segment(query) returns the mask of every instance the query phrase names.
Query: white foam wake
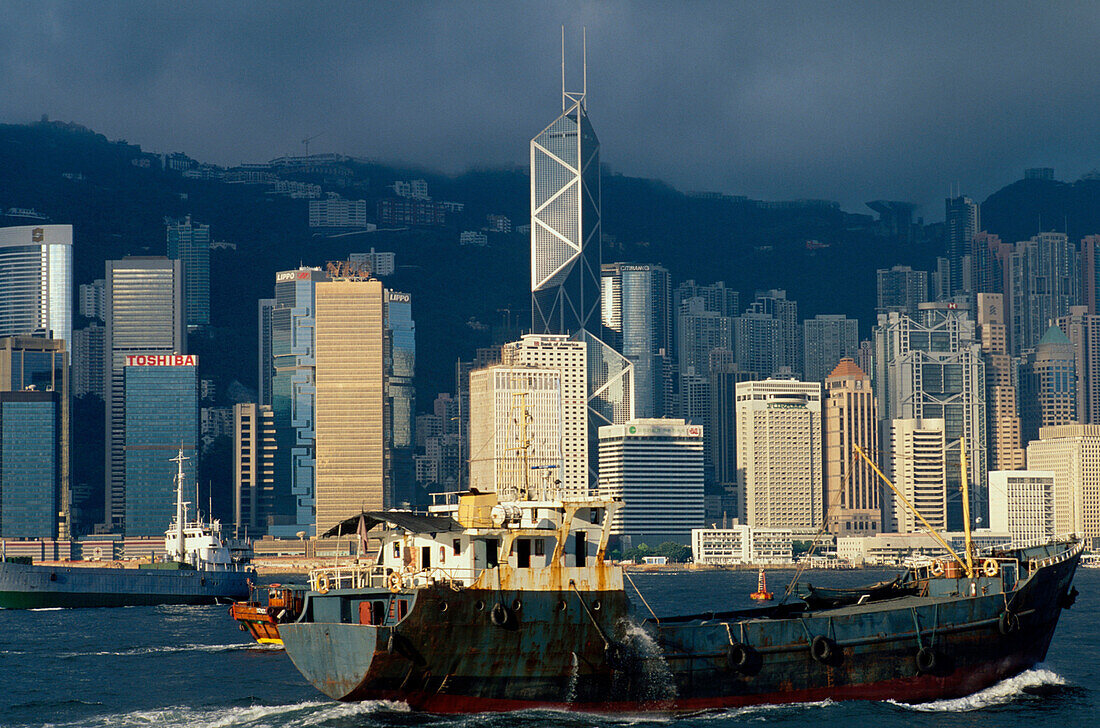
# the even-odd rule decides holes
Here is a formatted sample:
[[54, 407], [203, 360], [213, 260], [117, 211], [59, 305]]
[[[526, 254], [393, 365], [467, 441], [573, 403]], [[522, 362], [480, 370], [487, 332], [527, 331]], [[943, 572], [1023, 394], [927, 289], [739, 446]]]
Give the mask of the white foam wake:
[[96, 728], [130, 728], [155, 726], [169, 728], [265, 728], [272, 725], [306, 728], [346, 717], [386, 711], [408, 711], [408, 707], [402, 704], [377, 701], [347, 704], [328, 701], [311, 701], [296, 704], [203, 709], [178, 706], [119, 714], [112, 714], [82, 719], [77, 723], [53, 724], [59, 728], [91, 727]]
[[997, 683], [981, 691], [965, 697], [917, 704], [908, 704], [890, 700], [886, 702], [911, 710], [923, 712], [968, 712], [1008, 703], [1022, 695], [1030, 688], [1035, 688], [1047, 685], [1066, 685], [1065, 679], [1050, 670], [1044, 669], [1032, 669]]

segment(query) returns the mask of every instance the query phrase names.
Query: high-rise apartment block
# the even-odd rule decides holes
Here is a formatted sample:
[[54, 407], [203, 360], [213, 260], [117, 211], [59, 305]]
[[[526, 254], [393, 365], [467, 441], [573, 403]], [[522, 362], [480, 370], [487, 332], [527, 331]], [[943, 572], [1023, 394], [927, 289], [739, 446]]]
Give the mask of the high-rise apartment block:
[[872, 535], [882, 530], [880, 487], [877, 476], [866, 462], [855, 455], [856, 444], [873, 460], [878, 457], [878, 429], [877, 408], [870, 378], [849, 357], [841, 360], [825, 379], [824, 420], [824, 445], [825, 516], [830, 533], [846, 536]]
[[1042, 541], [1055, 536], [1054, 507], [1055, 472], [1051, 471], [1023, 470], [1007, 471], [989, 471], [990, 520], [989, 528], [995, 532], [1009, 534], [1014, 542]]
[[309, 227], [327, 229], [362, 229], [367, 227], [366, 210], [366, 200], [325, 199], [323, 200], [310, 200], [309, 205]]
[[914, 318], [919, 318], [918, 304], [931, 301], [928, 272], [914, 270], [908, 266], [895, 266], [889, 269], [877, 269], [877, 314], [887, 314], [893, 312], [904, 314]]
[[966, 304], [948, 303], [927, 303], [920, 306], [922, 320], [918, 321], [901, 314], [880, 315], [874, 334], [876, 350], [874, 384], [881, 425], [880, 440], [885, 447], [881, 463], [887, 473], [894, 469], [891, 428], [893, 420], [945, 420], [944, 437], [949, 446], [947, 467], [948, 529], [960, 530], [962, 525], [960, 454], [956, 442], [965, 437], [969, 476], [972, 524], [987, 523], [985, 486], [987, 469], [986, 388], [985, 366], [973, 323]]
[[82, 329], [74, 330], [71, 374], [73, 395], [80, 397], [90, 394], [105, 400], [105, 385], [106, 371], [104, 355], [105, 351], [105, 327], [97, 323], [92, 323]]
[[842, 359], [852, 357], [856, 354], [859, 344], [858, 321], [842, 315], [818, 315], [811, 319], [803, 320], [803, 360], [802, 371], [805, 381], [823, 381]]
[[673, 408], [666, 398], [671, 391], [668, 363], [672, 353], [672, 322], [670, 274], [660, 265], [614, 263], [602, 265], [602, 320], [611, 344], [632, 363], [634, 375], [635, 415], [642, 418], [659, 417], [670, 413]]
[[668, 540], [689, 543], [692, 529], [704, 526], [703, 436], [702, 427], [687, 424], [681, 419], [637, 418], [624, 424], [601, 427], [599, 433], [599, 491], [602, 498], [621, 498], [622, 506], [612, 517], [611, 534], [620, 538], [624, 546], [640, 543], [660, 543]]
[[70, 403], [68, 353], [63, 340], [24, 336], [0, 337], [0, 537], [68, 538], [72, 531], [72, 515], [70, 481]]
[[183, 280], [181, 262], [163, 257], [129, 257], [106, 262], [107, 303], [104, 360], [107, 446], [105, 468], [105, 528], [117, 532], [125, 531], [127, 507], [126, 391], [125, 375], [128, 358], [134, 356], [165, 356], [186, 353], [185, 323], [183, 305]]
[[1008, 354], [1007, 332], [1003, 294], [978, 292], [976, 296], [977, 312], [977, 332], [980, 339], [981, 353], [985, 364], [986, 388], [988, 461], [990, 470], [1012, 471], [1024, 469], [1025, 464], [1025, 453], [1021, 438], [1021, 425], [1017, 407], [1017, 388], [1015, 384], [1013, 358]]
[[1088, 306], [1071, 306], [1068, 315], [1057, 318], [1057, 325], [1072, 343], [1075, 357], [1076, 389], [1076, 421], [1082, 424], [1100, 424], [1100, 316], [1088, 313]]
[[950, 276], [948, 296], [973, 290], [971, 278], [971, 248], [974, 235], [981, 229], [979, 205], [969, 198], [962, 195], [945, 199], [945, 232], [947, 256], [950, 267]]
[[167, 237], [167, 255], [170, 259], [182, 261], [184, 299], [186, 323], [188, 327], [207, 326], [210, 322], [210, 226], [194, 222], [189, 215], [181, 219], [166, 219]]
[[1006, 299], [1006, 307], [1009, 313], [1011, 351], [1015, 355], [1037, 347], [1039, 341], [1055, 319], [1069, 314], [1070, 307], [1078, 304], [1080, 283], [1077, 251], [1066, 234], [1050, 232], [1033, 236], [1030, 240], [1017, 242], [1015, 246], [1004, 246], [1000, 255]]
[[[527, 367], [536, 369], [557, 371], [561, 377], [561, 415], [562, 429], [561, 452], [562, 468], [559, 477], [564, 495], [568, 498], [587, 496], [589, 492], [589, 473], [587, 396], [588, 348], [583, 342], [570, 340], [568, 336], [530, 334], [522, 337], [520, 341], [507, 344], [502, 348], [502, 364], [507, 367]], [[471, 462], [477, 459], [480, 445], [471, 436], [469, 456]]]
[[823, 498], [821, 407], [822, 403], [821, 384], [791, 380], [770, 379], [762, 381], [750, 381], [737, 384], [737, 455], [739, 487], [745, 523], [753, 527], [788, 528], [813, 533], [821, 524], [824, 513]]
[[376, 277], [392, 275], [395, 270], [395, 252], [378, 252], [373, 247], [366, 253], [353, 253], [348, 256], [349, 262], [358, 264], [362, 272], [367, 272]]
[[0, 281], [0, 337], [37, 335], [64, 340], [66, 352], [72, 351], [72, 305], [73, 293], [72, 248], [73, 233], [71, 225], [31, 225], [33, 226], [0, 227]]
[[106, 307], [106, 284], [104, 279], [96, 279], [92, 283], [79, 285], [79, 312], [82, 317], [104, 320]]
[[385, 290], [379, 280], [340, 276], [316, 284], [314, 319], [315, 341], [315, 476], [316, 534], [320, 535], [350, 515], [365, 510], [379, 510], [390, 506], [392, 498], [386, 487], [386, 455], [384, 425], [385, 373], [384, 355], [385, 335]]
[[[890, 420], [890, 435], [892, 459], [892, 480], [897, 490], [933, 528], [942, 531], [948, 528], [947, 487], [947, 441], [945, 437], [945, 423], [943, 419], [910, 418]], [[890, 499], [893, 512], [886, 514], [893, 531], [900, 533], [917, 533], [925, 530], [915, 514], [895, 496]]]
[[555, 498], [560, 489], [558, 482], [564, 470], [562, 457], [563, 431], [562, 370], [497, 365], [470, 372], [470, 485], [482, 492], [497, 492], [510, 499], [529, 497], [539, 500]]
[[683, 302], [693, 298], [701, 298], [703, 310], [715, 312], [722, 316], [731, 317], [737, 316], [741, 312], [739, 291], [725, 287], [723, 280], [707, 285], [698, 284], [695, 280], [689, 279], [679, 284], [675, 290], [673, 302], [675, 310], [679, 311]]
[[1020, 393], [1021, 429], [1023, 440], [1028, 442], [1038, 439], [1040, 427], [1077, 423], [1077, 375], [1075, 365], [1076, 358], [1073, 343], [1057, 326], [1051, 325], [1039, 342], [1035, 350], [1026, 352], [1019, 373]]
[[1085, 540], [1087, 546], [1094, 549], [1100, 544], [1100, 458], [1100, 425], [1074, 425], [1041, 427], [1038, 440], [1028, 444], [1027, 462], [1030, 470], [1050, 471], [1054, 473], [1054, 531], [1058, 534], [1076, 533]]
[[233, 406], [234, 426], [234, 483], [233, 502], [235, 531], [242, 534], [265, 534], [269, 517], [275, 514], [276, 493], [275, 478], [275, 455], [277, 447], [274, 414], [271, 406], [252, 403], [238, 403]]
[[[786, 290], [757, 291], [755, 300], [737, 320], [735, 349], [738, 364], [746, 369], [771, 374], [778, 373], [784, 366], [788, 372], [799, 372], [803, 364], [802, 351], [802, 330], [798, 321], [797, 302], [786, 298]], [[774, 322], [774, 326], [768, 324], [769, 320]]]
[[127, 355], [122, 370], [122, 390], [124, 409], [122, 440], [124, 469], [122, 503], [112, 502], [115, 507], [122, 507], [124, 532], [128, 536], [161, 536], [176, 512], [175, 480], [177, 465], [172, 460], [181, 450], [186, 460], [183, 464], [185, 480], [189, 487], [195, 483], [198, 470], [199, 423], [197, 357], [193, 355]]

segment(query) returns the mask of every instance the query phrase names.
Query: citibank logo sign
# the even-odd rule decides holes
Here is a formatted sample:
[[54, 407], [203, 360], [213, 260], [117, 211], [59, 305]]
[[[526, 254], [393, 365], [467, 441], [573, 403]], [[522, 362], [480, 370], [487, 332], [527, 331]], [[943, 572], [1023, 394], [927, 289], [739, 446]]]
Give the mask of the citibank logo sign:
[[182, 355], [175, 354], [171, 355], [126, 355], [125, 366], [197, 366], [197, 355]]

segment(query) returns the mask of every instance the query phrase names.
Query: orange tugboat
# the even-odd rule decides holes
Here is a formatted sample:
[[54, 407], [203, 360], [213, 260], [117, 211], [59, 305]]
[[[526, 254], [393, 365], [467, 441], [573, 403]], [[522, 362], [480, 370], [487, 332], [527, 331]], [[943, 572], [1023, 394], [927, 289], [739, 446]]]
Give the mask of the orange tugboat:
[[759, 570], [758, 583], [758, 590], [750, 595], [753, 600], [764, 601], [769, 601], [773, 599], [773, 593], [768, 591], [767, 592], [765, 574], [763, 569]]
[[257, 594], [258, 590], [254, 585], [248, 602], [235, 602], [229, 609], [230, 616], [237, 621], [242, 631], [248, 631], [259, 644], [272, 644], [282, 646], [283, 642], [278, 631], [278, 625], [296, 620], [301, 613], [305, 589], [301, 587], [272, 584], [267, 589], [267, 606], [261, 604]]

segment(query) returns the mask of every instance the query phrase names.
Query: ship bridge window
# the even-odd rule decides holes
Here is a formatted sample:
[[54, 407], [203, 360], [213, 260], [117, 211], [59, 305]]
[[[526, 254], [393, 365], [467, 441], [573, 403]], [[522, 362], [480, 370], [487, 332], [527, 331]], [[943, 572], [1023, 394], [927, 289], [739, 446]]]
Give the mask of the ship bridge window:
[[534, 554], [537, 556], [545, 556], [545, 539], [539, 538], [534, 540]]
[[602, 509], [598, 508], [591, 508], [590, 511], [590, 522], [593, 524], [597, 524], [601, 522], [602, 518]]

